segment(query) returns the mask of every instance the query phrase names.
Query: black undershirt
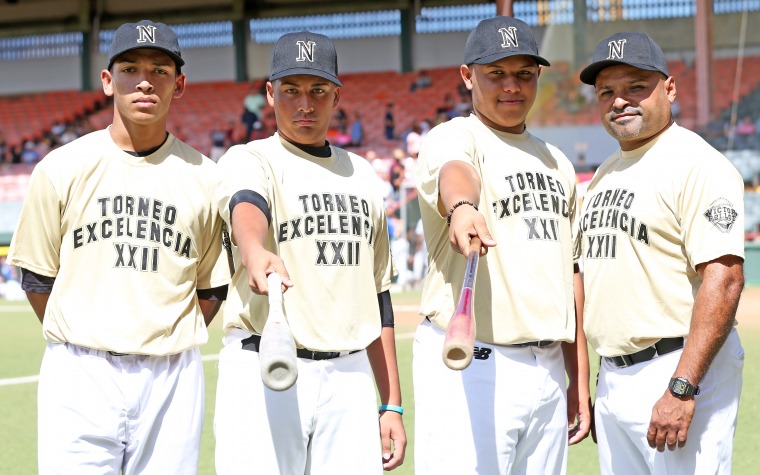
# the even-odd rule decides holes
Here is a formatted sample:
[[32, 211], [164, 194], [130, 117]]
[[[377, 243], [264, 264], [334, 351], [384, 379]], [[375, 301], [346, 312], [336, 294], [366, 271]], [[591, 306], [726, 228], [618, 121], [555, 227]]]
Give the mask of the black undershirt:
[[145, 151], [133, 151], [123, 150], [124, 152], [136, 157], [143, 157], [151, 155], [163, 146], [168, 138], [169, 134], [167, 131], [165, 137], [161, 144], [153, 148], [149, 149]]

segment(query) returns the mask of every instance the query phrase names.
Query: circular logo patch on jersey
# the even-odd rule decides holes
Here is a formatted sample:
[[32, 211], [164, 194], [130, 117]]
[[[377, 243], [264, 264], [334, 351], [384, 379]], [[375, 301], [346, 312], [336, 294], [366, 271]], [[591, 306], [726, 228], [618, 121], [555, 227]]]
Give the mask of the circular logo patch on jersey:
[[719, 198], [713, 202], [703, 215], [717, 228], [724, 233], [728, 233], [731, 229], [736, 220], [738, 214], [733, 205], [729, 201], [724, 198]]

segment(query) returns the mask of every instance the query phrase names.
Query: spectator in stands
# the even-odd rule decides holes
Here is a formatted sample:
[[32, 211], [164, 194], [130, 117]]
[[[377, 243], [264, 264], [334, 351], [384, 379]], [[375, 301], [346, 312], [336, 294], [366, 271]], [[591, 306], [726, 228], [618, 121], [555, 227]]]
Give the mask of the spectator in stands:
[[415, 240], [413, 261], [412, 268], [412, 276], [415, 288], [420, 286], [427, 273], [427, 268], [428, 254], [426, 244], [424, 237], [422, 221], [420, 218], [415, 227]]
[[232, 147], [234, 140], [234, 122], [229, 120], [226, 127], [218, 127], [211, 131], [211, 135], [212, 145], [209, 157], [216, 163], [231, 145]]
[[17, 164], [22, 163], [21, 154], [22, 156], [22, 144], [15, 144], [10, 147], [8, 154], [8, 163]]
[[244, 99], [243, 104], [244, 108], [241, 121], [245, 126], [245, 134], [243, 140], [244, 143], [252, 140], [252, 132], [262, 130], [262, 111], [266, 104], [266, 94], [265, 83], [257, 86], [254, 82], [250, 85], [252, 90]]
[[21, 159], [22, 163], [27, 164], [33, 164], [38, 162], [41, 158], [38, 151], [36, 142], [31, 140], [27, 140], [24, 144], [23, 149], [21, 153]]
[[0, 299], [10, 300], [12, 301], [25, 300], [25, 293], [21, 287], [20, 283], [16, 280], [8, 280], [4, 277], [0, 275]]
[[394, 152], [394, 156], [389, 169], [389, 180], [393, 190], [394, 200], [400, 200], [400, 189], [405, 177], [405, 169], [402, 162], [405, 153], [400, 149], [396, 149]]
[[449, 115], [449, 118], [461, 117], [465, 117], [469, 116], [472, 111], [472, 97], [469, 93], [464, 95], [460, 95], [458, 100], [455, 105], [454, 111]]
[[395, 121], [393, 111], [394, 103], [387, 103], [384, 120], [385, 137], [389, 140], [393, 140], [395, 137]]
[[397, 275], [395, 285], [398, 290], [406, 290], [411, 278], [411, 274], [409, 266], [409, 260], [411, 255], [410, 250], [410, 242], [404, 234], [404, 221], [398, 220], [396, 224], [390, 245], [392, 257], [396, 267]]
[[418, 89], [423, 89], [428, 87], [432, 85], [432, 80], [427, 71], [425, 70], [421, 70], [416, 78], [412, 83], [409, 90], [410, 92], [414, 92]]
[[65, 127], [65, 129], [60, 136], [59, 141], [60, 145], [64, 145], [74, 140], [79, 137], [76, 132], [74, 125], [70, 124]]
[[416, 159], [419, 153], [420, 148], [423, 140], [421, 127], [417, 122], [412, 126], [412, 130], [406, 135], [406, 151], [408, 155]]
[[341, 106], [336, 110], [335, 117], [335, 123], [338, 130], [340, 134], [345, 135], [348, 129], [348, 115], [345, 110]]
[[736, 125], [735, 132], [735, 144], [737, 149], [747, 149], [752, 148], [754, 137], [756, 133], [756, 128], [751, 116], [746, 116]]
[[18, 280], [18, 274], [15, 267], [11, 266], [7, 261], [7, 256], [2, 255], [4, 256], [0, 256], [0, 276], [7, 281], [14, 280]]
[[436, 109], [436, 117], [442, 114], [447, 115], [451, 114], [455, 107], [456, 103], [454, 100], [453, 93], [447, 92], [444, 96], [442, 105]]
[[358, 147], [362, 146], [364, 135], [363, 125], [361, 117], [361, 114], [358, 110], [354, 112], [354, 120], [351, 125], [350, 130], [350, 146]]
[[5, 138], [4, 134], [2, 130], [0, 130], [0, 163], [8, 163], [8, 145]]

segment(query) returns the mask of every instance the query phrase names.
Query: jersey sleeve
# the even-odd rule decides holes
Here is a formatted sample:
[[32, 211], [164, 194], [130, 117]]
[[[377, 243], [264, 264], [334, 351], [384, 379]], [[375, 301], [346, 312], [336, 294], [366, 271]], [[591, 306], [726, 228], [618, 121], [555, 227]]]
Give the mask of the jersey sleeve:
[[206, 234], [203, 240], [204, 244], [204, 248], [200, 250], [200, 254], [197, 277], [198, 281], [197, 286], [198, 289], [206, 289], [215, 288], [229, 283], [231, 277], [227, 257], [223, 248], [222, 233], [223, 220], [214, 203], [215, 192], [218, 185], [218, 179], [213, 179], [210, 191], [210, 197], [212, 204], [209, 208], [209, 214], [207, 224], [204, 228]]
[[720, 157], [711, 157], [697, 164], [687, 175], [681, 190], [679, 217], [682, 225], [683, 240], [687, 257], [694, 268], [698, 265], [726, 255], [733, 255], [744, 258], [744, 232], [743, 181], [737, 170], [727, 160]]
[[62, 240], [61, 200], [54, 186], [42, 166], [38, 165], [33, 171], [18, 223], [12, 239], [9, 255], [9, 263], [41, 275], [51, 277], [56, 277], [60, 266], [60, 252]]
[[229, 207], [231, 198], [239, 191], [250, 190], [259, 194], [267, 200], [267, 205], [271, 206], [267, 190], [267, 175], [262, 159], [257, 152], [251, 150], [249, 145], [239, 145], [231, 147], [220, 159], [218, 163], [219, 185], [216, 193], [218, 210], [223, 219], [228, 225], [228, 230], [232, 235], [231, 220], [231, 211]]
[[433, 209], [438, 209], [439, 189], [439, 176], [441, 168], [448, 162], [456, 160], [464, 161], [476, 167], [475, 143], [472, 134], [462, 127], [448, 127], [444, 124], [431, 130], [422, 145], [419, 155], [416, 173], [416, 181], [420, 200]]
[[387, 218], [380, 188], [380, 178], [373, 174], [372, 178], [377, 180], [377, 189], [378, 189], [376, 201], [377, 205], [381, 211], [375, 226], [377, 231], [374, 249], [374, 274], [376, 286], [376, 291], [378, 294], [390, 289], [393, 275], [397, 274], [390, 252], [390, 241]]

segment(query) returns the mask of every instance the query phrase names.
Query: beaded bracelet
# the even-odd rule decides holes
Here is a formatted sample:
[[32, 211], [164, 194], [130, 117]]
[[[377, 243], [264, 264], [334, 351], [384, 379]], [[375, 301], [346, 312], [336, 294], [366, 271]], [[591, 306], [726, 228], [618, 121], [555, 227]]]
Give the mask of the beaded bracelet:
[[467, 200], [462, 200], [457, 202], [451, 207], [451, 208], [448, 213], [447, 218], [447, 226], [450, 226], [450, 223], [452, 215], [455, 209], [459, 208], [458, 207], [466, 204], [471, 206], [476, 210], [478, 210], [478, 207], [473, 203]]
[[381, 405], [379, 408], [379, 412], [381, 413], [385, 411], [389, 411], [396, 412], [402, 415], [403, 415], [404, 412], [403, 407], [396, 405], [384, 404], [386, 405]]

